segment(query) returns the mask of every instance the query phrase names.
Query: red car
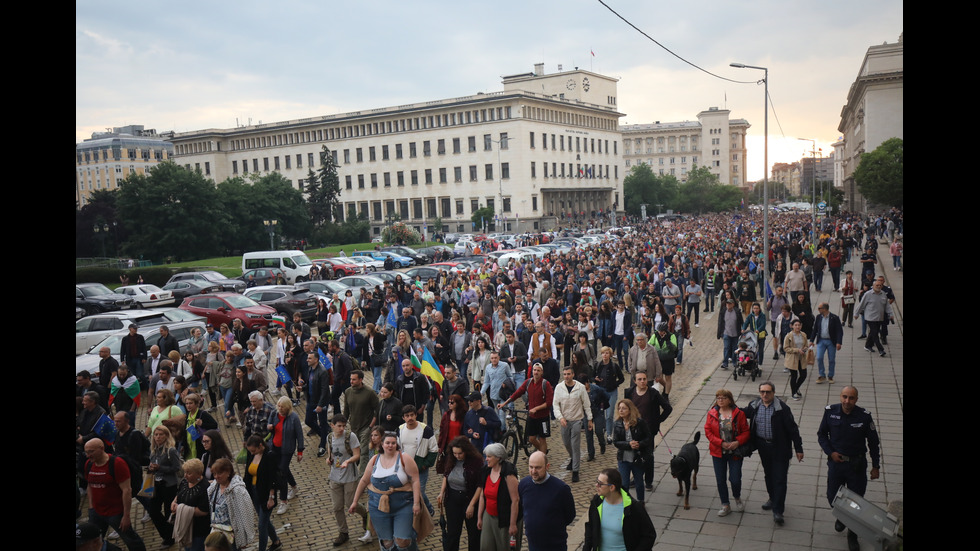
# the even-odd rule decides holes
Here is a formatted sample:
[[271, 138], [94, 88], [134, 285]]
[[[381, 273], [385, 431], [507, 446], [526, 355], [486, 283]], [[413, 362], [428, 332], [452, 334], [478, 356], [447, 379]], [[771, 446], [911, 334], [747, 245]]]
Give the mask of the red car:
[[245, 327], [252, 329], [271, 324], [272, 316], [276, 314], [276, 310], [272, 307], [261, 305], [249, 298], [235, 293], [213, 293], [204, 295], [198, 295], [185, 298], [179, 308], [207, 318], [207, 322], [218, 328], [224, 322], [231, 328], [233, 319], [240, 319]]
[[362, 273], [364, 269], [362, 265], [351, 262], [341, 257], [316, 260], [319, 263], [328, 265], [332, 268], [333, 274], [332, 278], [335, 279], [355, 274]]

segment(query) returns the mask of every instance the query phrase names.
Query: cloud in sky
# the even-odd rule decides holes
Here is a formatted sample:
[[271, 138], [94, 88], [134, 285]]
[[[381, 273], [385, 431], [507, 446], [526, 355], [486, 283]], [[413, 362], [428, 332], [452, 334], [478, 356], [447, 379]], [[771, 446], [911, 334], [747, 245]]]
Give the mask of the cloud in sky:
[[[108, 127], [139, 123], [161, 131], [233, 127], [238, 122], [269, 122], [433, 100], [501, 90], [501, 75], [531, 71], [535, 62], [544, 62], [548, 73], [576, 66], [620, 78], [618, 105], [626, 123], [695, 120], [698, 112], [712, 106], [725, 107], [750, 122], [749, 178], [762, 178], [762, 86], [724, 82], [684, 64], [635, 31], [595, 0], [500, 1], [490, 4], [433, 0], [338, 3], [301, 0], [222, 2], [191, 2], [179, 0], [160, 6], [114, 0], [94, 0], [76, 4], [76, 142]], [[762, 72], [729, 68], [731, 61], [769, 67], [774, 114], [770, 114], [770, 163], [797, 160], [806, 144], [795, 137], [813, 138], [829, 153], [849, 87], [869, 46], [896, 41], [903, 28], [903, 4], [882, 0], [859, 2], [832, 0], [818, 4], [786, 1], [665, 3], [637, 0], [606, 0], [610, 6], [669, 49], [712, 72], [736, 80], [758, 80]], [[775, 146], [784, 134], [793, 145], [777, 152]]]

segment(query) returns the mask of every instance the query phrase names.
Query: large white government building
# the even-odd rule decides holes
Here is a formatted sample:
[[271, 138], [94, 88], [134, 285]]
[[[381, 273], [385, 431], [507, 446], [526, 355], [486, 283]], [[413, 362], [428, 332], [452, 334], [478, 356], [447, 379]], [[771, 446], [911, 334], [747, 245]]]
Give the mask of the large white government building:
[[713, 107], [699, 113], [696, 121], [689, 121], [626, 125], [620, 126], [623, 142], [623, 156], [627, 172], [633, 166], [643, 163], [647, 164], [656, 175], [672, 175], [682, 182], [686, 180], [688, 172], [698, 166], [708, 167], [711, 172], [719, 177], [719, 183], [743, 187], [747, 185], [746, 134], [750, 125], [746, 119], [729, 119], [730, 110]]
[[173, 162], [198, 170], [218, 183], [230, 177], [277, 171], [302, 190], [310, 168], [317, 169], [322, 146], [327, 145], [337, 163], [345, 215], [365, 213], [376, 236], [394, 215], [416, 228], [439, 217], [447, 231], [472, 231], [471, 216], [479, 208], [490, 206], [503, 218], [497, 230], [522, 231], [553, 228], [564, 214], [623, 211], [620, 117], [617, 106], [617, 79], [580, 69], [545, 74], [543, 64], [536, 64], [534, 72], [503, 77], [504, 91], [434, 101], [226, 129], [211, 129], [174, 134]]

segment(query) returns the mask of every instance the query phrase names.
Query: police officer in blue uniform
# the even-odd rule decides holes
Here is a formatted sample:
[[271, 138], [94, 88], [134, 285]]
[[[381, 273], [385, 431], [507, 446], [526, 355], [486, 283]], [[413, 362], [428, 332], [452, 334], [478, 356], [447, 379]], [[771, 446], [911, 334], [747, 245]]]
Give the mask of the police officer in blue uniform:
[[[845, 386], [841, 392], [840, 404], [827, 405], [818, 432], [818, 443], [828, 456], [828, 502], [832, 505], [837, 492], [842, 484], [859, 495], [864, 496], [867, 485], [867, 460], [866, 453], [870, 452], [872, 464], [870, 477], [873, 481], [879, 477], [880, 461], [880, 441], [871, 416], [867, 410], [857, 407], [858, 391], [854, 386]], [[848, 530], [848, 549], [860, 550], [856, 534]], [[842, 532], [846, 526], [838, 519], [835, 523], [835, 531]]]

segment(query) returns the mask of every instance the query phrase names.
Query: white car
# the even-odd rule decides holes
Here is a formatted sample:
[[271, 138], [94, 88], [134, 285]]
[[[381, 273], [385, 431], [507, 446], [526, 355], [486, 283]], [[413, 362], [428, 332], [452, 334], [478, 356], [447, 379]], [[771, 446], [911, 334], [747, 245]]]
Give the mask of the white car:
[[[103, 347], [108, 347], [111, 355], [118, 360], [120, 356], [120, 347], [122, 338], [129, 334], [128, 329], [112, 333], [98, 342], [86, 353], [76, 356], [76, 375], [83, 370], [88, 371], [94, 379], [98, 376], [100, 361], [99, 350]], [[203, 335], [205, 328], [205, 320], [199, 319], [195, 321], [187, 321], [167, 323], [170, 333], [178, 342], [181, 353], [188, 349], [192, 329], [196, 328], [201, 330]], [[145, 337], [147, 352], [151, 346], [156, 344], [159, 338], [159, 326], [141, 326], [137, 332]]]
[[110, 335], [126, 330], [131, 323], [135, 323], [142, 328], [185, 321], [205, 321], [204, 318], [177, 308], [164, 308], [149, 311], [137, 310], [104, 313], [84, 317], [76, 321], [76, 355], [84, 354], [95, 345]]
[[472, 241], [463, 240], [461, 239], [455, 243], [454, 248], [454, 255], [467, 255], [476, 247], [476, 243]]
[[384, 261], [376, 260], [374, 258], [365, 256], [352, 256], [350, 257], [342, 257], [346, 260], [352, 263], [361, 265], [365, 268], [362, 273], [367, 273], [384, 270]]
[[122, 286], [115, 289], [115, 293], [126, 295], [132, 298], [139, 308], [170, 305], [175, 304], [175, 299], [172, 292], [163, 290], [154, 285], [148, 284]]

